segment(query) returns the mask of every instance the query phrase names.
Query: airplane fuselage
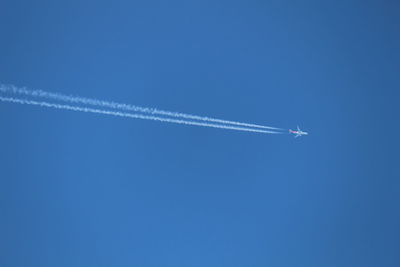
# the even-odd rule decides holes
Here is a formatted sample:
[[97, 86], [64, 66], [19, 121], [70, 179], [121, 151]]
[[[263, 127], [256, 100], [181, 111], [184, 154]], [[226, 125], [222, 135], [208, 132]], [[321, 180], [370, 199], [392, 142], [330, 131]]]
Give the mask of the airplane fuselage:
[[292, 133], [296, 136], [294, 137], [298, 137], [304, 135], [308, 135], [308, 133], [300, 130], [295, 131], [290, 129], [289, 128], [289, 133]]

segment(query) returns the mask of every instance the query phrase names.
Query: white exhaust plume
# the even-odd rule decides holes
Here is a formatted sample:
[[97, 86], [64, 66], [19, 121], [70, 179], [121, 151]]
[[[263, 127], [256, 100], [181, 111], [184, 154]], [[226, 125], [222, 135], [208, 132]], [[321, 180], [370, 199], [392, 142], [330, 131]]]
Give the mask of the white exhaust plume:
[[223, 129], [231, 130], [252, 132], [268, 134], [280, 134], [280, 132], [277, 132], [265, 130], [248, 128], [209, 123], [193, 121], [174, 119], [154, 116], [122, 112], [119, 111], [90, 108], [77, 106], [68, 105], [53, 103], [42, 101], [37, 101], [17, 98], [11, 97], [6, 97], [0, 96], [0, 101], [16, 103], [21, 104], [34, 105], [51, 108], [83, 112], [100, 114], [116, 116], [130, 118], [150, 120], [173, 123], [206, 127], [218, 128]]
[[208, 122], [215, 124], [235, 125], [236, 126], [264, 129], [275, 130], [283, 130], [278, 128], [254, 124], [219, 119], [175, 112], [161, 110], [153, 108], [140, 107], [133, 105], [93, 99], [75, 96], [71, 96], [58, 93], [53, 93], [40, 90], [29, 90], [25, 88], [19, 88], [12, 85], [6, 85], [0, 84], [0, 92], [16, 94], [48, 99], [66, 102], [72, 104], [81, 104], [95, 106], [103, 108], [109, 108], [124, 111], [145, 113], [153, 115], [158, 115], [172, 117], [189, 120], [194, 120]]

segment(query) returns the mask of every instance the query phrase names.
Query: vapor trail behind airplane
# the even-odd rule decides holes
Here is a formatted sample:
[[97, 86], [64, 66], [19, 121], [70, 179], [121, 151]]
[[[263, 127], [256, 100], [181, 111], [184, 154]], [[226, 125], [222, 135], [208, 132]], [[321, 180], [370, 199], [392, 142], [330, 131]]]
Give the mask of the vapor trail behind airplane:
[[17, 98], [11, 97], [6, 97], [0, 96], [0, 101], [16, 103], [21, 104], [34, 105], [44, 107], [66, 110], [85, 112], [89, 113], [93, 113], [116, 116], [130, 118], [150, 120], [156, 121], [173, 123], [189, 125], [198, 126], [217, 128], [231, 130], [252, 132], [268, 134], [280, 134], [280, 132], [269, 131], [267, 130], [256, 129], [241, 127], [231, 126], [220, 124], [214, 124], [202, 122], [191, 121], [175, 119], [154, 116], [122, 112], [119, 111], [90, 108], [77, 106], [59, 104], [57, 103], [51, 103], [43, 101], [37, 101]]
[[213, 118], [194, 115], [176, 112], [166, 111], [153, 108], [148, 108], [127, 104], [113, 102], [75, 96], [71, 96], [58, 93], [53, 93], [40, 90], [29, 90], [25, 88], [19, 88], [12, 85], [8, 85], [0, 84], [0, 92], [9, 93], [41, 98], [66, 102], [72, 104], [81, 104], [95, 106], [103, 108], [107, 108], [116, 109], [122, 111], [136, 112], [172, 117], [189, 120], [203, 121], [215, 124], [221, 124], [255, 128], [273, 130], [281, 130], [283, 129], [255, 124], [232, 121]]

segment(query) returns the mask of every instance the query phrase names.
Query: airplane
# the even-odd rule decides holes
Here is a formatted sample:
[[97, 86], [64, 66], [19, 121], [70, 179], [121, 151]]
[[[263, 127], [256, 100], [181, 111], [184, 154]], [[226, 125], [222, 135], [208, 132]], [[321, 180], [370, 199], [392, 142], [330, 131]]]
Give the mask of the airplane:
[[296, 138], [303, 135], [308, 135], [308, 133], [300, 130], [299, 126], [297, 126], [297, 130], [293, 130], [289, 129], [289, 133], [291, 133], [295, 134], [295, 138]]

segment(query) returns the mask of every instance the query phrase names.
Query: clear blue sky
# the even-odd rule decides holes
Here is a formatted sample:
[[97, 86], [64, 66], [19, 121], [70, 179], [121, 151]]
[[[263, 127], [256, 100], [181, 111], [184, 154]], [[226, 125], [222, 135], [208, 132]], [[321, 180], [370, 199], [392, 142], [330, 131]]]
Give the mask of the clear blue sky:
[[0, 266], [10, 267], [171, 266], [276, 266], [280, 267], [361, 266], [400, 266], [400, 228], [399, 135], [400, 3], [394, 0], [372, 1], [79, 1], [31, 1], [3, 0], [0, 4], [0, 82], [31, 88], [109, 100], [215, 117], [264, 124], [287, 129], [299, 125], [311, 135], [297, 140], [288, 135], [274, 136], [177, 125], [55, 110], [0, 102]]

